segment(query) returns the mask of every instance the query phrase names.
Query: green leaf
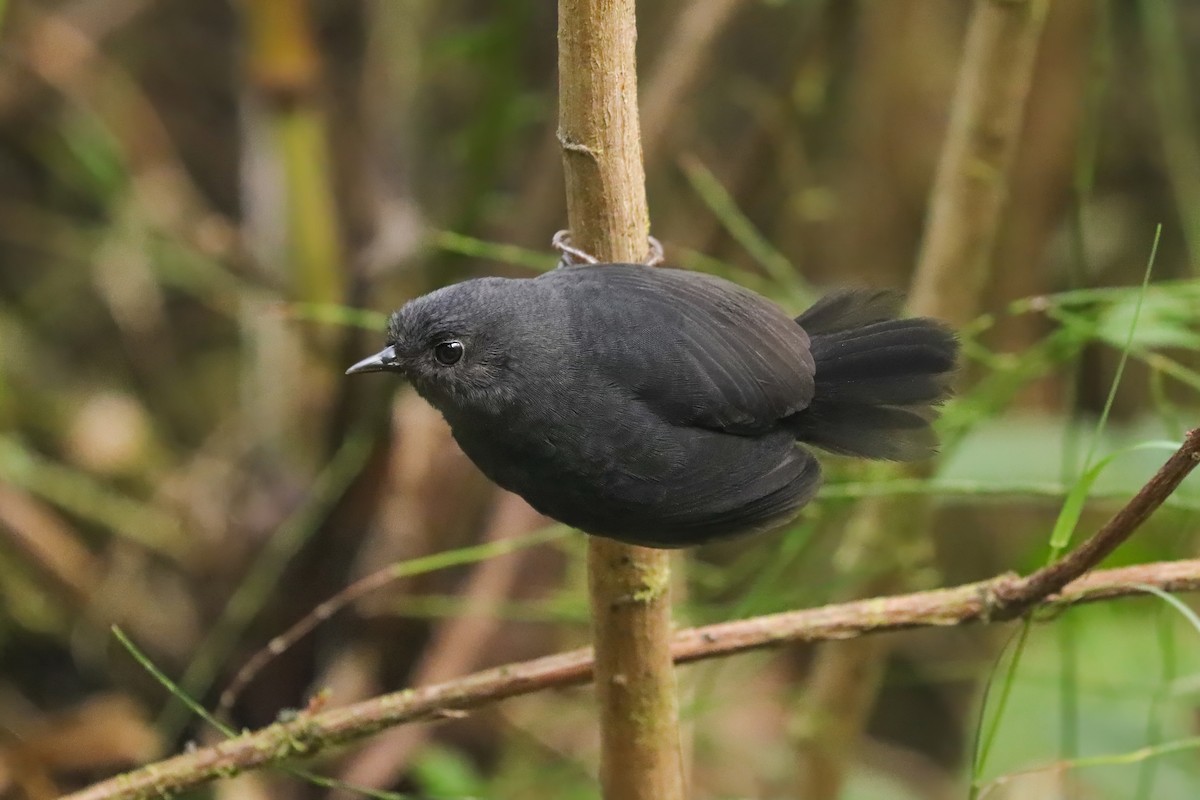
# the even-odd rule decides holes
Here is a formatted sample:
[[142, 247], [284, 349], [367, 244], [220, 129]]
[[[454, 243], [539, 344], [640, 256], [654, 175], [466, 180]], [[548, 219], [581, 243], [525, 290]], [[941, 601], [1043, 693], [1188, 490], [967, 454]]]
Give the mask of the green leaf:
[[427, 745], [413, 764], [413, 772], [416, 781], [421, 788], [423, 796], [452, 797], [458, 798], [483, 796], [487, 789], [486, 784], [473, 764], [461, 752], [439, 745]]
[[[1177, 293], [1148, 292], [1143, 301], [1139, 316], [1136, 296], [1125, 298], [1111, 306], [1101, 314], [1096, 332], [1099, 337], [1118, 347], [1123, 347], [1128, 339], [1134, 347], [1154, 348], [1159, 347], [1178, 347], [1200, 350], [1200, 333], [1196, 329], [1195, 298]], [[1137, 318], [1136, 329], [1132, 324]]]

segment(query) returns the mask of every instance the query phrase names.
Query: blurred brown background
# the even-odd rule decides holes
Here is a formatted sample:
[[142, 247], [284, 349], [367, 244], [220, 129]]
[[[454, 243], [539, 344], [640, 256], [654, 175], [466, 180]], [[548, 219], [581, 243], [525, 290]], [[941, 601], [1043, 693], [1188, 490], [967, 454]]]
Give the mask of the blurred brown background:
[[[166, 673], [211, 709], [242, 665], [269, 641], [354, 580], [394, 562], [518, 536], [547, 525], [513, 497], [499, 495], [455, 448], [438, 414], [386, 376], [343, 381], [343, 368], [380, 345], [379, 316], [415, 294], [474, 275], [550, 268], [549, 236], [566, 223], [555, 124], [555, 11], [552, 3], [406, 0], [11, 0], [0, 11], [0, 797], [42, 799], [217, 735], [193, 718], [110, 635], [115, 623]], [[945, 415], [946, 454], [933, 483], [920, 487], [940, 512], [919, 565], [935, 583], [961, 582], [1040, 563], [1062, 493], [1081, 473], [1135, 313], [1139, 315], [1112, 415], [1094, 453], [1177, 435], [1196, 418], [1200, 232], [1200, 5], [1188, 0], [1051, 0], [986, 300], [987, 318], [968, 330], [964, 395]], [[799, 310], [814, 288], [852, 283], [907, 287], [916, 258], [972, 5], [961, 0], [669, 0], [640, 6], [642, 126], [653, 227], [673, 264], [722, 273]], [[990, 786], [991, 797], [1195, 797], [1200, 783], [1193, 746], [1168, 755], [1163, 744], [1195, 735], [1197, 632], [1159, 600], [1076, 611], [1031, 635], [983, 778], [1082, 756], [1114, 755], [1108, 763], [1014, 777]], [[581, 537], [575, 535], [394, 582], [356, 602], [275, 657], [239, 694], [229, 716], [235, 728], [261, 726], [318, 695], [333, 705], [587, 642]], [[450, 723], [401, 729], [319, 762], [322, 772], [417, 797], [591, 798], [596, 750], [588, 691], [527, 696]], [[1010, 631], [950, 631], [897, 636], [866, 735], [850, 757], [846, 798], [966, 797], [985, 682]], [[822, 734], [804, 710], [810, 650], [795, 648], [685, 670], [695, 797], [791, 798], [799, 790], [797, 747]], [[681, 557], [679, 619], [700, 622], [821, 604], [867, 579], [837, 565], [840, 534], [863, 496], [901, 492], [900, 482], [831, 460], [828, 492], [795, 528]], [[1144, 561], [1192, 554], [1198, 493], [1191, 487], [1118, 557]], [[1162, 460], [1156, 451], [1119, 458], [1096, 485], [1091, 527]], [[329, 793], [292, 778], [263, 773], [212, 787], [213, 796], [301, 798]], [[1163, 226], [1149, 291], [1139, 291], [1158, 223]]]

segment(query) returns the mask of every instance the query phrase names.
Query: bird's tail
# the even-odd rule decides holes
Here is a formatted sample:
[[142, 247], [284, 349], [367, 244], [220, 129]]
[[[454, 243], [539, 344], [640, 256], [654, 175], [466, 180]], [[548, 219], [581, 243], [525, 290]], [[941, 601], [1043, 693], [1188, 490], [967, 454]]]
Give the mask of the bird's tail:
[[815, 393], [811, 405], [788, 420], [797, 439], [834, 453], [877, 459], [908, 461], [926, 458], [934, 453], [938, 442], [930, 424], [937, 417], [937, 406], [948, 397], [958, 349], [955, 335], [941, 323], [927, 318], [898, 319], [901, 297], [891, 291], [847, 290], [828, 294], [796, 319], [811, 337], [811, 350], [815, 363]]

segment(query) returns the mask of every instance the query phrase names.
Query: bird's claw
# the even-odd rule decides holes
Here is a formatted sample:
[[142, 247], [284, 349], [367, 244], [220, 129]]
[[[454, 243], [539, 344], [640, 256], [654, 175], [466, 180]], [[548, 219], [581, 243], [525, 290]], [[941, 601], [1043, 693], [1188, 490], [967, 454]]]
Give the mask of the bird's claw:
[[559, 267], [572, 266], [583, 264], [596, 264], [600, 261], [590, 254], [571, 245], [571, 235], [569, 230], [564, 229], [556, 232], [552, 238], [551, 246], [560, 253]]
[[[600, 260], [581, 249], [572, 246], [570, 231], [564, 229], [555, 233], [551, 243], [552, 247], [560, 253], [559, 267], [576, 266], [583, 264], [598, 264]], [[649, 266], [657, 266], [664, 262], [664, 251], [661, 242], [652, 236], [648, 237], [649, 248], [643, 263]]]
[[648, 236], [648, 241], [649, 249], [643, 263], [649, 266], [657, 266], [663, 263], [664, 259], [664, 250], [660, 241], [655, 236]]

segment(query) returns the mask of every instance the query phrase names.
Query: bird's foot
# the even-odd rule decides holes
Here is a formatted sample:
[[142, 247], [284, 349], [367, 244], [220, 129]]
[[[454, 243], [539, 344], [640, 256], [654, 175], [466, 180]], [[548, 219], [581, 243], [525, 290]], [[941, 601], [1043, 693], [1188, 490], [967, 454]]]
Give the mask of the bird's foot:
[[569, 230], [558, 230], [553, 236], [551, 246], [560, 253], [559, 267], [577, 266], [583, 264], [596, 264], [600, 261], [590, 254], [571, 245], [571, 235]]
[[649, 266], [657, 266], [662, 264], [664, 260], [664, 250], [660, 241], [655, 236], [648, 236], [648, 241], [649, 249], [643, 263]]
[[[551, 246], [560, 253], [559, 267], [576, 266], [583, 264], [595, 264], [600, 263], [598, 259], [585, 251], [575, 247], [571, 243], [571, 236], [569, 230], [560, 230], [553, 235]], [[652, 236], [648, 237], [649, 248], [643, 263], [649, 266], [656, 266], [662, 263], [664, 258], [664, 252], [661, 242]]]

